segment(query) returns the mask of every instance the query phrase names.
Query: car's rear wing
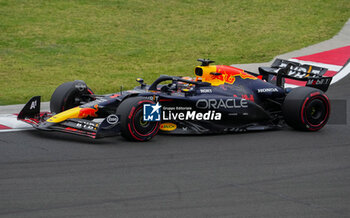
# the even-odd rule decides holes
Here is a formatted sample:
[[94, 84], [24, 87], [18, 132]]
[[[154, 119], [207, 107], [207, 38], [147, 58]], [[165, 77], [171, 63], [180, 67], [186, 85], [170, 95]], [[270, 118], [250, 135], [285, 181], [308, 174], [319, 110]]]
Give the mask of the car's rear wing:
[[276, 85], [281, 86], [279, 87], [284, 87], [284, 78], [294, 79], [292, 80], [306, 81], [306, 86], [317, 88], [323, 91], [327, 91], [328, 88], [332, 80], [332, 77], [325, 77], [323, 76], [327, 71], [329, 69], [316, 66], [309, 65], [281, 59], [277, 59], [272, 63], [271, 67], [259, 67], [259, 74], [262, 75], [263, 79], [267, 81], [271, 81], [271, 75], [276, 78]]

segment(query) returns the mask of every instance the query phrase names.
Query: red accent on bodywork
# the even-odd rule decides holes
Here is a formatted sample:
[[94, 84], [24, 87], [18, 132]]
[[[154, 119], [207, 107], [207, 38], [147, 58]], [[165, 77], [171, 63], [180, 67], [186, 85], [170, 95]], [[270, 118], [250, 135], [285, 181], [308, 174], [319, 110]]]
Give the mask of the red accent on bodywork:
[[243, 79], [252, 79], [254, 80], [258, 78], [248, 73], [244, 72], [244, 70], [230, 66], [222, 65], [217, 65], [216, 67], [216, 71], [217, 73], [221, 73], [222, 74], [217, 76], [213, 75], [214, 76], [216, 80], [217, 79], [224, 81], [231, 84], [234, 83], [237, 76], [241, 77]]
[[242, 95], [242, 98], [246, 100], [248, 100], [254, 102], [254, 97], [251, 93], [248, 98], [248, 95]]
[[[241, 94], [241, 98], [247, 100], [254, 102], [255, 100], [254, 101], [254, 97], [251, 93], [248, 98], [248, 95], [243, 94], [242, 96]], [[237, 98], [238, 96], [235, 94], [232, 96]]]
[[111, 96], [109, 97], [111, 98], [115, 98], [120, 96], [120, 94], [115, 94]]
[[94, 117], [95, 117], [99, 116], [95, 113], [98, 111], [98, 106], [97, 104], [92, 108], [81, 108], [79, 112], [78, 118]]
[[89, 138], [94, 138], [95, 140], [96, 136], [96, 133], [90, 132], [88, 132], [84, 131], [69, 127], [59, 130], [67, 133], [68, 133], [84, 136], [91, 137]]
[[72, 131], [77, 131], [79, 130], [74, 128], [68, 127], [64, 129]]
[[285, 79], [285, 83], [299, 86], [305, 86], [307, 82], [305, 81], [299, 81], [287, 78]]

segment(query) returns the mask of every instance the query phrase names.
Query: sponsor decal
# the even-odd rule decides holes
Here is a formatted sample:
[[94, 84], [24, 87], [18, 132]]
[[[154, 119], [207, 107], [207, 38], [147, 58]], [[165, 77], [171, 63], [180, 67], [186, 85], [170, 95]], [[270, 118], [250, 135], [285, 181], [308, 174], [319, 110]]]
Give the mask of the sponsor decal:
[[112, 98], [116, 98], [120, 96], [120, 94], [114, 94], [108, 97]]
[[75, 83], [75, 88], [79, 90], [80, 92], [84, 91], [87, 87], [86, 84], [82, 83], [77, 83], [76, 85]]
[[275, 92], [278, 92], [278, 89], [276, 88], [263, 88], [261, 89], [257, 89], [258, 93]]
[[[106, 121], [109, 125], [102, 124], [101, 127], [103, 129], [111, 129], [115, 127], [119, 122], [119, 118], [116, 114], [113, 114], [109, 115], [106, 119]], [[98, 127], [98, 125], [95, 126]]]
[[246, 99], [242, 98], [243, 99], [201, 99], [197, 100], [196, 105], [197, 108], [202, 109], [217, 109], [221, 108], [225, 109], [236, 108], [246, 108], [248, 107], [248, 103]]
[[113, 114], [112, 114], [108, 116], [107, 119], [107, 123], [111, 125], [114, 125], [118, 123], [119, 121], [119, 119], [117, 115]]
[[[291, 65], [289, 70], [287, 73], [287, 75], [298, 78], [302, 78], [306, 76], [308, 73], [317, 74], [317, 75], [320, 74], [321, 70], [320, 68], [311, 66], [309, 65], [296, 65], [298, 66]], [[279, 68], [283, 68], [287, 67], [289, 63], [293, 63], [291, 62], [290, 62], [282, 60], [280, 64], [278, 66]], [[276, 69], [275, 72], [277, 72], [282, 69]]]
[[96, 124], [89, 122], [83, 121], [85, 122], [80, 122], [76, 123], [76, 128], [86, 130], [90, 131], [89, 130], [93, 131], [91, 130], [96, 130], [98, 126], [98, 124]]
[[158, 102], [159, 98], [159, 96], [155, 95], [151, 96], [144, 96], [144, 98], [157, 102]]
[[288, 71], [288, 75], [297, 78], [303, 78], [310, 75], [307, 73], [310, 73], [318, 75], [320, 74], [321, 70], [317, 69], [314, 69], [311, 65], [308, 70], [307, 68], [300, 66], [291, 66], [290, 70]]
[[307, 85], [325, 85], [330, 83], [331, 79], [329, 78], [319, 78], [315, 79], [310, 79], [307, 81]]
[[35, 109], [37, 105], [37, 100], [36, 100], [32, 102], [30, 108], [30, 110]]
[[165, 131], [172, 131], [176, 129], [177, 127], [177, 125], [173, 123], [162, 123], [160, 126], [160, 130]]
[[158, 104], [144, 104], [143, 107], [143, 120], [146, 121], [160, 121], [161, 119], [161, 105], [160, 107], [159, 102], [156, 103]]
[[98, 117], [97, 116], [96, 112], [98, 111], [98, 106], [97, 104], [92, 108], [81, 108], [79, 112], [78, 118], [94, 117]]
[[[244, 99], [247, 100], [254, 102], [254, 97], [251, 93], [248, 98], [248, 95], [243, 94], [243, 95], [240, 96]], [[234, 95], [234, 97], [237, 97], [237, 95]]]
[[200, 89], [200, 93], [212, 93], [212, 89]]
[[215, 73], [213, 74], [203, 74], [202, 79], [202, 81], [206, 82], [210, 82], [212, 85], [217, 86], [225, 83], [232, 84], [236, 81], [236, 78], [257, 80], [255, 79], [258, 79], [254, 76], [245, 72], [242, 70], [234, 67], [222, 65], [216, 65]]

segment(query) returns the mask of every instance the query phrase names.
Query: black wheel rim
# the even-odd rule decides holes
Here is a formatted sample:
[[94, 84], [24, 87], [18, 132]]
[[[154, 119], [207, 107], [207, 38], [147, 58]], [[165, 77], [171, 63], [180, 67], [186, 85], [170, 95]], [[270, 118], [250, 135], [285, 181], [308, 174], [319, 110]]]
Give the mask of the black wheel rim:
[[153, 131], [154, 133], [155, 128], [157, 128], [158, 122], [148, 121], [144, 121], [143, 118], [143, 109], [142, 111], [143, 105], [137, 109], [134, 113], [133, 120], [133, 125], [135, 130], [139, 135], [146, 136], [150, 135]]
[[327, 106], [326, 106], [324, 101], [320, 99], [314, 99], [309, 102], [309, 103], [306, 110], [306, 118], [309, 123], [314, 126], [320, 125], [321, 124], [325, 121], [327, 114]]

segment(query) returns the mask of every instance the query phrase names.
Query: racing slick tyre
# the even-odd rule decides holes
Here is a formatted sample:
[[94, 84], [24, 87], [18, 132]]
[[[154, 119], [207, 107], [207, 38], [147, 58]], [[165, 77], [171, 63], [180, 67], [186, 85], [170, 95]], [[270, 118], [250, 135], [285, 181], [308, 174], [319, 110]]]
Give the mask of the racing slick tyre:
[[83, 101], [85, 103], [91, 100], [91, 97], [87, 97], [92, 94], [93, 94], [92, 89], [88, 88], [84, 81], [78, 80], [76, 80], [76, 81], [64, 83], [57, 87], [53, 94], [52, 95], [50, 101], [50, 109], [52, 113], [56, 113], [56, 114], [69, 109], [80, 105], [81, 105]]
[[314, 88], [308, 87], [300, 87], [292, 90], [286, 97], [282, 106], [282, 110], [286, 123], [290, 126], [298, 130], [309, 131], [316, 131], [322, 128], [327, 122], [329, 117], [330, 111], [330, 105], [328, 97], [320, 90]]
[[116, 114], [120, 116], [120, 121], [121, 135], [127, 139], [135, 141], [147, 141], [151, 139], [158, 133], [160, 126], [160, 121], [143, 121], [143, 110], [144, 104], [155, 104], [155, 102], [141, 97], [132, 97], [127, 99], [122, 102], [117, 109]]

